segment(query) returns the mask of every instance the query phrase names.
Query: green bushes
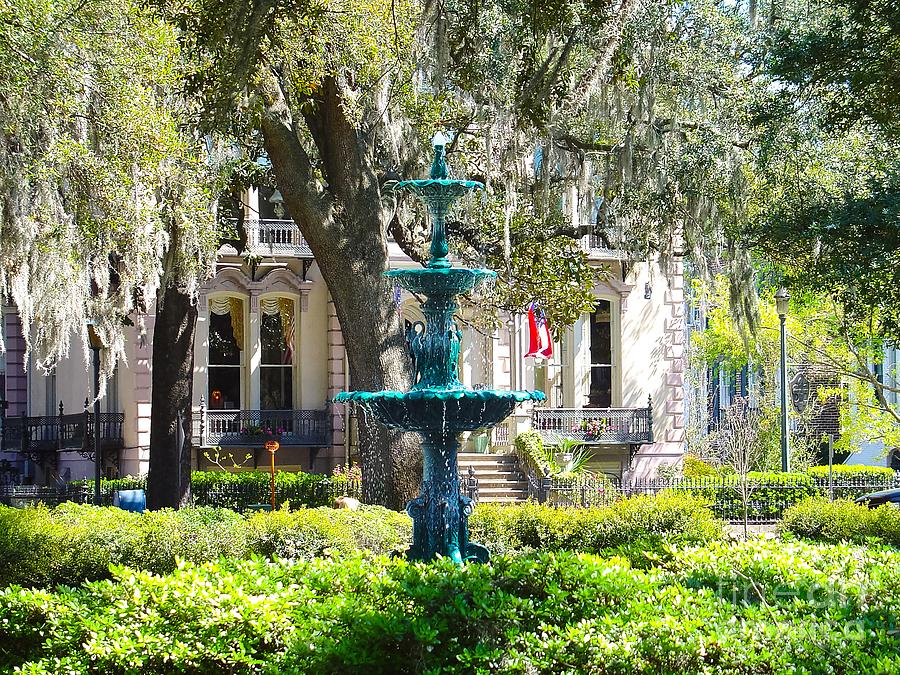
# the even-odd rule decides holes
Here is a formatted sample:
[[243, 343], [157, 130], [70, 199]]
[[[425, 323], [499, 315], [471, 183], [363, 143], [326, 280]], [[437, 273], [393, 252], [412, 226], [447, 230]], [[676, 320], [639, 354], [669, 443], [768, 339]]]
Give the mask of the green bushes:
[[642, 573], [625, 562], [563, 552], [499, 559], [491, 565], [410, 564], [402, 560], [348, 558], [288, 563], [254, 559], [183, 566], [165, 578], [117, 568], [115, 579], [52, 593], [11, 588], [0, 592], [0, 669], [36, 674], [101, 672], [106, 673], [391, 673], [456, 672], [644, 674], [807, 673], [896, 673], [900, 667], [892, 621], [900, 596], [900, 553], [784, 542], [752, 542], [678, 551], [665, 567]]
[[[198, 508], [176, 511], [166, 510], [136, 514], [110, 508], [67, 504], [54, 508], [13, 509], [0, 506], [0, 585], [45, 586], [108, 578], [110, 565], [123, 565], [158, 573], [171, 573], [180, 559], [198, 563], [223, 557], [244, 558], [254, 555], [270, 557], [305, 558], [333, 554], [346, 555], [361, 550], [384, 554], [403, 549], [411, 542], [411, 522], [407, 515], [379, 507], [364, 506], [358, 512], [325, 508], [259, 512], [244, 516], [225, 509]], [[487, 545], [495, 553], [534, 550], [570, 550], [596, 553], [618, 550], [646, 565], [646, 553], [662, 551], [665, 544], [702, 543], [721, 536], [723, 527], [702, 501], [682, 494], [668, 497], [635, 497], [607, 507], [587, 509], [562, 509], [534, 504], [514, 505], [479, 504], [470, 520], [471, 539]]]
[[795, 505], [786, 511], [780, 525], [781, 530], [803, 538], [835, 543], [843, 541], [861, 543], [877, 540], [900, 548], [900, 510], [891, 506], [882, 506], [876, 509], [871, 509], [865, 506], [842, 500], [831, 502], [823, 498], [812, 498]]
[[[270, 502], [270, 473], [265, 471], [194, 471], [191, 475], [192, 496], [194, 505], [243, 510], [254, 504], [265, 504]], [[288, 502], [295, 506], [315, 507], [332, 505], [334, 497], [342, 495], [359, 496], [360, 481], [352, 480], [345, 474], [330, 476], [309, 473], [276, 471], [276, 498], [279, 504]], [[109, 500], [114, 490], [143, 489], [147, 486], [145, 478], [127, 477], [113, 480], [103, 480], [102, 490]], [[88, 491], [92, 490], [93, 482], [85, 480], [74, 484], [83, 486]]]
[[536, 431], [527, 431], [517, 435], [514, 441], [514, 445], [520, 456], [526, 459], [540, 474], [547, 475], [551, 474], [552, 464], [552, 456], [548, 455], [543, 443], [542, 437]]
[[[194, 471], [191, 477], [192, 494], [195, 504], [242, 510], [255, 503], [268, 503], [270, 499], [270, 473], [262, 471], [223, 472], [219, 471]], [[343, 477], [328, 477], [318, 474], [277, 471], [276, 476], [276, 498], [279, 503], [289, 502], [294, 505], [312, 507], [331, 506], [335, 496], [343, 494], [354, 494], [358, 489], [358, 484]]]
[[722, 475], [719, 469], [693, 455], [687, 455], [684, 457], [683, 476], [690, 479], [716, 477]]
[[178, 511], [166, 510], [136, 514], [117, 509], [71, 504], [65, 504], [51, 510], [43, 507], [23, 509], [0, 507], [0, 585], [47, 586], [60, 583], [75, 584], [83, 581], [108, 578], [110, 565], [125, 565], [158, 573], [168, 573], [175, 569], [178, 559], [199, 563], [224, 557], [245, 558], [254, 555], [297, 557], [311, 557], [330, 551], [347, 554], [364, 549], [382, 554], [405, 547], [411, 537], [411, 524], [407, 516], [379, 507], [364, 507], [355, 512], [325, 508], [257, 513], [247, 517], [226, 509], [192, 508]]
[[[895, 471], [888, 467], [860, 465], [854, 465], [836, 464], [831, 467], [832, 475], [837, 479], [855, 478], [864, 479], [879, 479], [887, 481], [891, 481], [895, 475]], [[812, 466], [806, 472], [811, 476], [820, 480], [827, 480], [829, 475], [829, 466]]]
[[471, 538], [483, 544], [496, 553], [519, 550], [539, 550], [546, 551], [567, 550], [599, 553], [624, 548], [634, 553], [637, 560], [643, 560], [643, 552], [659, 552], [665, 544], [702, 543], [722, 536], [722, 523], [715, 518], [705, 501], [685, 494], [655, 497], [636, 497], [619, 501], [607, 507], [586, 509], [550, 507], [536, 504], [512, 505], [480, 504], [469, 519]]

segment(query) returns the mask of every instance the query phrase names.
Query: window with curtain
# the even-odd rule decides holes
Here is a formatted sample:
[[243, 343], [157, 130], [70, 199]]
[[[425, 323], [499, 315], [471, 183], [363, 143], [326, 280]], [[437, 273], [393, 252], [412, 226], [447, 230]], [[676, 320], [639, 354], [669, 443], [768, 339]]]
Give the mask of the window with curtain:
[[289, 298], [266, 298], [260, 300], [261, 316], [260, 332], [261, 350], [260, 386], [261, 408], [267, 410], [293, 410], [293, 350], [295, 326], [294, 321], [294, 301]]
[[240, 409], [241, 405], [243, 348], [244, 348], [244, 303], [242, 299], [233, 297], [209, 299], [210, 316], [208, 374], [208, 404], [210, 409]]

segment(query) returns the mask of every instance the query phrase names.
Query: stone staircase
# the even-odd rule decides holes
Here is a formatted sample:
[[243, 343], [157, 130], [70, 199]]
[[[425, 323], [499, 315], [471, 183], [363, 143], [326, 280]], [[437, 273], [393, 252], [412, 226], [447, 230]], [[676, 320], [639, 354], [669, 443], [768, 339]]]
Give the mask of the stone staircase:
[[528, 483], [519, 465], [517, 455], [510, 454], [458, 453], [458, 465], [463, 486], [468, 475], [469, 467], [473, 467], [478, 483], [478, 501], [483, 503], [490, 502], [517, 502], [526, 501], [528, 497]]

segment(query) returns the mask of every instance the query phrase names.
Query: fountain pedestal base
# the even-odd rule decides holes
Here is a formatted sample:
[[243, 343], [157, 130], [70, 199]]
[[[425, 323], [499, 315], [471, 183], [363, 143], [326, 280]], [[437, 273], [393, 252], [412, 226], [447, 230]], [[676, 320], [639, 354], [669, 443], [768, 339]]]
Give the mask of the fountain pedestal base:
[[422, 493], [407, 504], [407, 512], [413, 520], [413, 544], [407, 552], [407, 557], [412, 560], [430, 561], [439, 556], [450, 558], [459, 564], [465, 561], [488, 562], [490, 553], [486, 547], [468, 540], [468, 518], [475, 506], [471, 498], [460, 494], [460, 482], [458, 474], [457, 453], [460, 444], [456, 433], [422, 433], [424, 459]]

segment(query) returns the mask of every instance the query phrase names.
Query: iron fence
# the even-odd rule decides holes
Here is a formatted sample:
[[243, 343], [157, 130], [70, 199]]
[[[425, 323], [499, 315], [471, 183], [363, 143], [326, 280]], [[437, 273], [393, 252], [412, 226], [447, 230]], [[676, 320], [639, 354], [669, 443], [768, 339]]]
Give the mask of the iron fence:
[[[62, 486], [8, 485], [0, 487], [0, 504], [20, 508], [43, 504], [49, 506], [55, 506], [67, 502], [83, 504], [92, 504], [94, 499], [93, 484], [71, 483]], [[103, 505], [112, 505], [114, 489], [104, 485], [101, 490], [101, 500]]]
[[[265, 481], [250, 483], [212, 482], [192, 487], [192, 505], [199, 506], [225, 508], [241, 511], [249, 510], [258, 505], [271, 504], [270, 485]], [[57, 486], [11, 485], [0, 486], [0, 504], [20, 508], [39, 505], [54, 506], [67, 502], [83, 504], [93, 504], [94, 487], [92, 482], [86, 481]], [[331, 505], [336, 497], [347, 496], [362, 499], [361, 481], [357, 480], [333, 480], [323, 476], [321, 480], [310, 480], [288, 484], [276, 484], [276, 504], [288, 503], [298, 507], [305, 506], [313, 507]], [[126, 486], [101, 482], [101, 504], [107, 506], [112, 505], [114, 492], [119, 489], [144, 489], [144, 481], [137, 480]]]
[[820, 496], [833, 499], [853, 499], [869, 493], [900, 487], [900, 474], [882, 478], [872, 477], [835, 477], [831, 482], [826, 478], [809, 478], [801, 476], [786, 476], [782, 479], [748, 479], [745, 490], [739, 477], [686, 479], [682, 478], [643, 480], [635, 480], [624, 483], [613, 477], [601, 476], [582, 476], [573, 478], [545, 477], [529, 480], [530, 497], [540, 502], [563, 507], [585, 507], [609, 504], [619, 499], [637, 495], [690, 494], [705, 500], [720, 518], [739, 523], [744, 519], [745, 500], [748, 521], [756, 523], [772, 523], [780, 519], [787, 508], [810, 496]]

